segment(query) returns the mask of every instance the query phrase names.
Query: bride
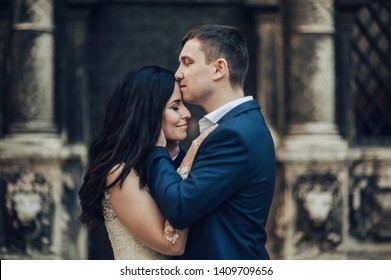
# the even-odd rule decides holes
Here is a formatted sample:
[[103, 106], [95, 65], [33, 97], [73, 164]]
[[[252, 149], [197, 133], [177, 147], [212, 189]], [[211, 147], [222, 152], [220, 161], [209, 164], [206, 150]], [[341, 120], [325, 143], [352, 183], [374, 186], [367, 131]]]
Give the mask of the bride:
[[198, 148], [199, 144], [214, 128], [210, 129], [202, 134], [194, 141], [186, 155], [178, 146], [178, 142], [185, 139], [187, 135], [188, 120], [191, 116], [189, 111], [183, 103], [179, 87], [172, 72], [156, 66], [146, 66], [135, 72], [128, 73], [119, 84], [110, 99], [107, 110], [103, 129], [92, 144], [90, 148], [90, 166], [86, 173], [79, 194], [82, 211], [80, 221], [90, 227], [104, 222], [109, 236], [115, 259], [166, 259], [170, 256], [180, 255], [184, 253], [188, 233], [188, 229], [174, 229], [161, 213], [148, 190], [144, 164], [145, 156], [157, 141], [166, 141], [167, 150], [173, 160], [173, 164], [178, 168], [182, 177], [186, 177]]

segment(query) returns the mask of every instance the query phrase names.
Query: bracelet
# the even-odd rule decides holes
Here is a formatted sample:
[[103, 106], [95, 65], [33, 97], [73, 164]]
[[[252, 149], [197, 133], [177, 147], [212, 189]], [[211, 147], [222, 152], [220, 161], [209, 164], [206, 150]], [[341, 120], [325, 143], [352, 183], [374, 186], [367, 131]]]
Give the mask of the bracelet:
[[[164, 229], [164, 237], [173, 244], [175, 244], [180, 235], [177, 229], [175, 229], [170, 225]], [[173, 236], [169, 236], [169, 232], [170, 234], [171, 232], [175, 232]]]

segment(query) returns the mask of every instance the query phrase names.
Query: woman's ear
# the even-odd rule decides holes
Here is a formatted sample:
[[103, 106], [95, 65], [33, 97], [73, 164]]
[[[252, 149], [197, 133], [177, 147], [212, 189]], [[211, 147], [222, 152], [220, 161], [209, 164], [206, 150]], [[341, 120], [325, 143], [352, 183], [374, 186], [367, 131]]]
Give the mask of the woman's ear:
[[223, 58], [219, 58], [214, 62], [215, 68], [215, 72], [213, 78], [214, 81], [218, 80], [222, 78], [227, 74], [228, 70], [228, 66], [227, 61]]

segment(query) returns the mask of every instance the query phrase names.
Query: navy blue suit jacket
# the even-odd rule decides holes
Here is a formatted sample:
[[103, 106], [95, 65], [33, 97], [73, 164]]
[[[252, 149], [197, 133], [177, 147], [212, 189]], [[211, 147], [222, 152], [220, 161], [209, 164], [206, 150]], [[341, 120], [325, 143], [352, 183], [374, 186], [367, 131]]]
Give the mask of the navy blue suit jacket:
[[183, 180], [177, 173], [166, 149], [162, 147], [154, 147], [152, 151], [147, 158], [147, 180], [151, 192], [163, 214], [175, 228], [181, 229], [186, 227], [190, 227], [185, 253], [178, 259], [270, 259], [264, 244], [267, 237], [265, 227], [271, 205], [275, 184], [275, 157], [274, 144], [269, 130], [260, 111], [257, 101], [253, 100], [241, 104], [230, 111], [219, 121], [219, 125], [203, 142], [199, 148], [193, 163], [192, 169], [187, 179]]

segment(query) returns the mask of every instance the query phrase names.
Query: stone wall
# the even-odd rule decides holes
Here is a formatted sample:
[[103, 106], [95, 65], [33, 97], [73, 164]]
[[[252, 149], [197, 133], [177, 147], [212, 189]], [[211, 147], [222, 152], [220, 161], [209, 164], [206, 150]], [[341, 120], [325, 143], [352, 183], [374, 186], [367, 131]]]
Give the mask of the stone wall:
[[[368, 1], [358, 0], [122, 0], [16, 1], [0, 0], [0, 201], [0, 259], [111, 259], [112, 253], [103, 227], [88, 231], [77, 220], [80, 211], [77, 193], [88, 161], [87, 148], [101, 128], [107, 102], [118, 80], [127, 72], [148, 64], [161, 65], [174, 71], [177, 66], [181, 39], [188, 29], [198, 24], [213, 23], [236, 25], [247, 36], [250, 55], [250, 67], [245, 86], [246, 94], [258, 98], [275, 140], [278, 167], [276, 191], [268, 224], [269, 239], [267, 245], [272, 259], [391, 259], [390, 209], [391, 201], [391, 150], [389, 146], [356, 146], [350, 139], [346, 99], [351, 93], [351, 30], [355, 15]], [[193, 116], [190, 126], [190, 136], [184, 147], [198, 134], [197, 122], [203, 113], [199, 108], [190, 107]]]

